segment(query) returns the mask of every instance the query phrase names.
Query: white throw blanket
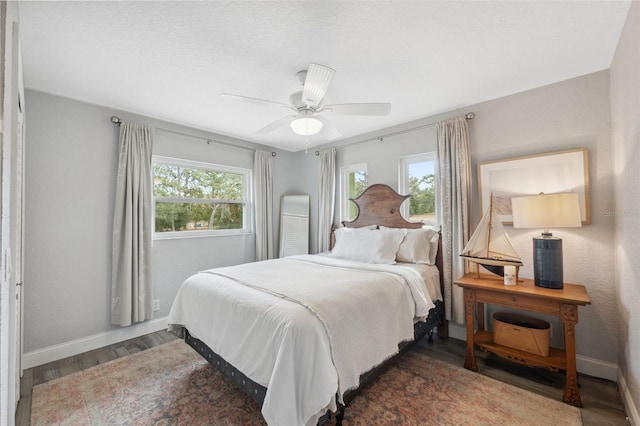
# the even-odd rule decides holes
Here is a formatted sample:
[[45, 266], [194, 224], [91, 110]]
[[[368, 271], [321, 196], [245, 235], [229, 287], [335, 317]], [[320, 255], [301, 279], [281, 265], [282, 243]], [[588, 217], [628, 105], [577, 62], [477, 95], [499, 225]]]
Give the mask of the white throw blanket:
[[[413, 339], [413, 317], [425, 317], [434, 305], [424, 288], [424, 283], [419, 273], [412, 269], [393, 265], [373, 265], [321, 256], [305, 255], [210, 270], [194, 275], [181, 287], [169, 317], [169, 324], [184, 325], [213, 349], [255, 381], [268, 387], [262, 411], [269, 424], [296, 424], [313, 423], [324, 410], [335, 407], [334, 394], [341, 396], [348, 390], [358, 386], [360, 375], [397, 353], [399, 342]], [[257, 315], [250, 315], [249, 308], [255, 296], [263, 306]], [[212, 319], [206, 321], [191, 312], [198, 310]], [[256, 331], [249, 337], [236, 337], [248, 329]], [[233, 286], [228, 280], [242, 284], [245, 290]], [[253, 360], [247, 361], [247, 349], [252, 352]], [[223, 329], [216, 328], [216, 323], [223, 323]], [[210, 292], [219, 292], [220, 296], [210, 296]], [[193, 287], [193, 291], [186, 291], [184, 287]], [[255, 353], [262, 346], [264, 353]], [[222, 317], [220, 311], [230, 310]], [[274, 322], [269, 329], [267, 322]], [[226, 333], [224, 340], [219, 336]]]
[[[338, 262], [330, 258], [322, 258], [322, 265], [319, 259], [306, 255], [246, 264], [238, 267], [219, 268], [203, 272], [228, 277], [237, 282], [304, 306], [322, 322], [328, 335], [332, 358], [338, 373], [339, 395], [358, 386], [360, 374], [378, 365], [398, 351], [398, 343], [413, 339], [413, 318], [426, 316], [433, 304], [429, 305], [424, 294], [419, 274], [409, 269], [403, 270], [387, 265], [355, 264], [353, 269], [344, 267], [344, 262]], [[385, 313], [404, 313], [395, 322]], [[334, 268], [341, 264], [341, 272], [337, 275]], [[385, 275], [386, 279], [381, 279], [381, 273]]]

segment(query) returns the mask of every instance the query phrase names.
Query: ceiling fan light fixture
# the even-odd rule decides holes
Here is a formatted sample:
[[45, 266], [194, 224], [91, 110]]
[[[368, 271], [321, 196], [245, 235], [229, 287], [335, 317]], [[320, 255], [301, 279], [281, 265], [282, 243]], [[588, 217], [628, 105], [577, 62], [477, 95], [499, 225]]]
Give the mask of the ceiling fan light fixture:
[[323, 126], [323, 122], [318, 119], [313, 117], [303, 116], [296, 118], [289, 123], [292, 129], [296, 134], [306, 136], [313, 135], [319, 133]]

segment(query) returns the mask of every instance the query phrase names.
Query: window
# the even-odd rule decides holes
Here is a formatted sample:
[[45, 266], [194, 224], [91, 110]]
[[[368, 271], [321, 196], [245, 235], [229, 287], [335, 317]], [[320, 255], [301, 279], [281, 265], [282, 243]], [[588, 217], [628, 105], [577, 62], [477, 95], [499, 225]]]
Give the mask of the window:
[[155, 238], [165, 238], [199, 236], [250, 232], [250, 170], [238, 168], [164, 157], [154, 157], [153, 165], [154, 181], [154, 210]]
[[425, 224], [431, 226], [435, 226], [437, 221], [436, 193], [437, 189], [435, 169], [436, 171], [436, 152], [428, 153], [405, 157], [400, 158], [399, 171], [399, 191], [403, 194], [411, 194], [411, 198], [402, 205], [402, 213], [404, 217], [411, 221], [421, 221]]
[[357, 207], [349, 198], [354, 198], [361, 194], [368, 185], [367, 178], [367, 164], [357, 164], [359, 165], [343, 166], [340, 170], [340, 201], [341, 221], [349, 221], [355, 219], [358, 212]]

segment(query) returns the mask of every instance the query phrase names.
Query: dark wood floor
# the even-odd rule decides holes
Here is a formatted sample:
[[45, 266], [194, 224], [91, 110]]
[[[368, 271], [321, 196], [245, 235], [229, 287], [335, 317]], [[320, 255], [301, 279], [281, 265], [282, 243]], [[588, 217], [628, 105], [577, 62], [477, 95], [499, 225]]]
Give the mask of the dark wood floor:
[[[547, 397], [562, 400], [565, 382], [563, 374], [549, 371], [545, 369], [528, 367], [512, 363], [500, 358], [495, 355], [476, 350], [476, 356], [479, 373]], [[606, 380], [584, 375], [579, 375], [578, 380], [579, 389], [584, 405], [581, 411], [584, 426], [625, 426], [629, 425], [624, 408], [616, 383]], [[445, 340], [434, 339], [433, 345], [429, 343], [424, 338], [414, 349], [440, 360], [459, 366], [463, 366], [466, 348], [466, 342], [450, 338]], [[561, 418], [557, 424], [562, 424]]]
[[[165, 331], [161, 331], [33, 368], [25, 371], [21, 383], [21, 399], [17, 409], [16, 426], [26, 426], [30, 425], [31, 403], [31, 391], [34, 386], [106, 362], [138, 352], [177, 339], [174, 335]], [[564, 379], [562, 375], [541, 369], [520, 366], [502, 360], [494, 355], [490, 355], [477, 351], [477, 358], [479, 373], [551, 398], [561, 400], [564, 388]], [[579, 375], [579, 385], [584, 407], [581, 411], [584, 426], [628, 425], [616, 384], [609, 381], [588, 376]], [[465, 342], [451, 338], [442, 341], [436, 338], [434, 343], [428, 343], [425, 339], [412, 349], [449, 363], [462, 366], [465, 352]], [[558, 425], [563, 422], [559, 418]]]

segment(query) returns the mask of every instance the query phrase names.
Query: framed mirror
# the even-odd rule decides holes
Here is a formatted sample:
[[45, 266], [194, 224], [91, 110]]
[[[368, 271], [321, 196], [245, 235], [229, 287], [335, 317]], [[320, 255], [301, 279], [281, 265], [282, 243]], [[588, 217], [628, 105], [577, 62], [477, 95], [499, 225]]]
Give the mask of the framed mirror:
[[308, 254], [309, 250], [309, 195], [283, 195], [281, 201], [280, 234], [279, 257], [283, 257], [300, 254]]

